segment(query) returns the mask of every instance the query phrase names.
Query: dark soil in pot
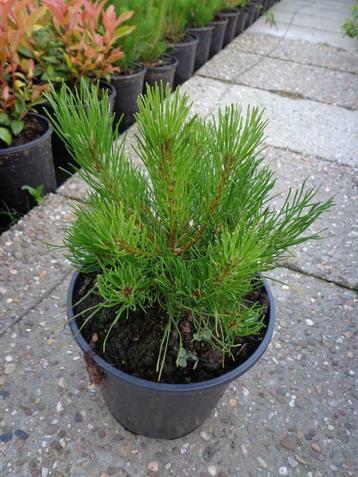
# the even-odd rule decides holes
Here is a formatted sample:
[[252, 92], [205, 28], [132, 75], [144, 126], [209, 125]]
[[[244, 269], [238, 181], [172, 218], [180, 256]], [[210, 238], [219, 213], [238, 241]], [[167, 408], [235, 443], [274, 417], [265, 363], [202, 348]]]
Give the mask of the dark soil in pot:
[[240, 9], [239, 12], [237, 20], [235, 35], [236, 36], [237, 36], [243, 32], [245, 30], [248, 13], [245, 9]]
[[[79, 329], [73, 313], [73, 305], [79, 296], [83, 296], [94, 277], [87, 276], [87, 283], [77, 272], [73, 277], [69, 287], [67, 302], [69, 325], [75, 340], [83, 351], [90, 379], [93, 383], [100, 384], [100, 389], [112, 415], [127, 429], [135, 433], [155, 438], [173, 439], [191, 432], [201, 425], [209, 416], [230, 383], [244, 374], [257, 362], [265, 351], [271, 339], [273, 331], [275, 318], [274, 302], [268, 285], [264, 282], [264, 287], [257, 297], [251, 296], [254, 301], [259, 295], [264, 302], [269, 304], [265, 318], [266, 327], [260, 341], [256, 339], [256, 349], [241, 365], [237, 366], [213, 379], [183, 384], [170, 384], [160, 383], [139, 378], [124, 372], [112, 366], [98, 355], [93, 349], [98, 333], [90, 329], [86, 332], [88, 337], [86, 341]], [[137, 329], [138, 335], [133, 335], [131, 339], [135, 344], [143, 330]]]
[[[57, 187], [61, 185], [65, 181], [74, 173], [73, 160], [67, 149], [65, 144], [54, 130], [52, 137], [52, 145], [53, 159], [55, 170]], [[110, 111], [113, 112], [116, 93], [115, 88], [104, 80], [99, 81], [100, 89], [99, 91], [108, 90], [108, 96]], [[50, 117], [54, 114], [51, 106], [47, 103], [38, 106], [38, 111], [47, 116], [49, 113]]]
[[147, 70], [144, 65], [137, 65], [139, 66], [127, 70], [112, 78], [111, 83], [116, 91], [116, 97], [115, 97], [113, 110], [116, 116], [117, 121], [121, 120], [118, 129], [120, 133], [129, 128], [135, 121], [134, 115], [138, 111], [137, 98], [143, 92], [144, 78]]
[[224, 41], [223, 45], [225, 46], [227, 45], [234, 39], [236, 30], [237, 22], [239, 12], [240, 11], [235, 9], [235, 10], [228, 12], [220, 12], [217, 16], [222, 19], [227, 19], [228, 21], [224, 37]]
[[169, 85], [171, 89], [173, 89], [175, 72], [178, 64], [178, 60], [170, 55], [164, 55], [156, 64], [150, 65], [146, 65], [147, 69], [145, 79], [144, 93], [147, 85], [154, 87], [158, 83], [162, 82], [164, 86]]
[[[92, 337], [96, 335], [96, 340], [93, 350], [107, 362], [128, 374], [151, 381], [157, 381], [156, 367], [160, 344], [165, 327], [168, 322], [168, 316], [163, 312], [158, 304], [155, 304], [145, 312], [141, 311], [131, 313], [128, 319], [119, 320], [118, 324], [113, 328], [107, 340], [105, 352], [103, 352], [103, 342], [111, 324], [115, 318], [116, 308], [102, 310], [97, 313], [95, 319], [87, 322], [81, 332], [88, 343], [92, 342]], [[184, 347], [195, 353], [199, 359], [196, 367], [193, 361], [186, 367], [177, 367], [176, 362], [179, 346], [179, 338], [173, 333], [168, 347], [168, 351], [162, 375], [161, 382], [173, 384], [181, 384], [199, 382], [215, 378], [242, 364], [257, 348], [265, 333], [264, 328], [258, 336], [238, 338], [236, 343], [238, 347], [233, 350], [234, 359], [227, 358], [224, 368], [222, 364], [222, 354], [218, 350], [210, 348], [207, 343], [194, 340], [195, 329], [188, 318], [183, 318], [179, 325], [184, 341]], [[80, 275], [74, 298], [74, 302], [82, 301], [75, 309], [76, 314], [83, 313], [77, 321], [79, 326], [85, 323], [87, 316], [86, 310], [100, 304], [100, 298], [96, 293], [83, 298], [95, 284], [95, 276]], [[266, 292], [262, 289], [251, 294], [247, 298], [248, 303], [259, 302], [266, 311], [266, 323], [268, 319], [267, 313], [268, 301]], [[99, 322], [104, 324], [101, 329]]]
[[215, 19], [214, 21], [210, 22], [210, 26], [212, 26], [213, 30], [210, 48], [209, 57], [210, 58], [220, 52], [223, 46], [225, 32], [228, 23], [228, 19]]
[[193, 75], [194, 71], [194, 67], [196, 51], [199, 39], [196, 35], [192, 34], [188, 34], [181, 42], [170, 44], [170, 55], [174, 57], [178, 60], [178, 64], [175, 72], [174, 83], [174, 87], [178, 86], [186, 81]]
[[211, 40], [213, 32], [213, 26], [207, 26], [209, 27], [195, 28], [188, 28], [187, 31], [192, 34], [194, 34], [198, 37], [199, 41], [197, 46], [194, 69], [195, 71], [205, 64], [209, 57], [210, 48], [211, 44]]
[[[30, 208], [36, 204], [27, 191], [22, 190], [22, 186], [27, 185], [35, 188], [43, 184], [43, 193], [53, 192], [56, 188], [55, 174], [52, 157], [51, 142], [52, 128], [47, 119], [41, 115], [29, 113], [25, 119], [26, 126], [19, 136], [15, 137], [11, 146], [0, 148], [0, 209], [10, 210], [21, 215], [27, 212]], [[2, 213], [0, 216], [0, 228], [5, 228], [9, 218]]]

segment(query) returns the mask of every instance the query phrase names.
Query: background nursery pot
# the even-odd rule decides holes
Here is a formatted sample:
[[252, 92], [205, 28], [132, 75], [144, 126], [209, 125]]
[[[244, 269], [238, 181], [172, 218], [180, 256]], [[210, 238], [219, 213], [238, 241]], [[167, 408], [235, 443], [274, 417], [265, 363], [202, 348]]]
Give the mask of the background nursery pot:
[[43, 193], [53, 192], [56, 188], [56, 183], [54, 167], [52, 158], [51, 143], [52, 128], [48, 120], [41, 115], [30, 113], [25, 118], [36, 118], [43, 126], [45, 131], [41, 136], [26, 143], [8, 147], [0, 150], [0, 208], [5, 203], [9, 209], [14, 209], [19, 212], [24, 213], [28, 211], [31, 204], [31, 198], [27, 191], [21, 190], [22, 186], [27, 185], [35, 188], [43, 184]]
[[175, 87], [181, 84], [187, 80], [193, 75], [194, 69], [195, 58], [197, 46], [199, 41], [197, 36], [193, 34], [189, 34], [182, 42], [176, 43], [171, 45], [172, 50], [171, 55], [178, 60], [178, 64], [175, 72], [174, 83]]
[[180, 437], [196, 429], [207, 419], [230, 383], [244, 374], [257, 362], [267, 348], [273, 333], [275, 317], [275, 309], [272, 295], [269, 287], [265, 281], [263, 284], [269, 303], [267, 328], [264, 336], [255, 352], [241, 365], [218, 377], [210, 380], [189, 384], [166, 384], [149, 381], [132, 376], [110, 365], [95, 353], [80, 333], [74, 316], [73, 307], [74, 295], [79, 274], [75, 273], [72, 278], [68, 291], [67, 302], [67, 310], [70, 329], [77, 343], [86, 356], [91, 358], [93, 363], [104, 375], [101, 387], [103, 396], [113, 416], [127, 429], [137, 434], [141, 434], [149, 437], [171, 439]]
[[122, 132], [135, 122], [134, 115], [138, 110], [137, 101], [138, 95], [142, 94], [144, 82], [144, 78], [147, 70], [145, 66], [141, 65], [137, 70], [130, 74], [123, 74], [113, 77], [111, 81], [112, 86], [115, 88], [116, 92], [113, 111], [115, 113], [117, 122], [122, 117], [119, 127], [119, 132]]
[[153, 66], [147, 65], [147, 70], [145, 76], [145, 89], [147, 85], [152, 86], [162, 81], [164, 87], [168, 84], [172, 90], [173, 89], [175, 72], [178, 64], [178, 60], [174, 56], [168, 55], [163, 55], [163, 62]]
[[237, 20], [235, 35], [236, 36], [237, 36], [245, 30], [246, 23], [247, 19], [248, 13], [245, 9], [240, 9], [239, 12]]
[[246, 13], [247, 11], [246, 23], [245, 27], [246, 29], [250, 27], [254, 21], [256, 13], [256, 3], [257, 2], [253, 1], [245, 8]]
[[235, 11], [226, 12], [222, 12], [218, 13], [218, 17], [222, 19], [227, 19], [228, 21], [224, 37], [224, 41], [223, 45], [225, 46], [227, 45], [234, 39], [236, 30], [239, 11], [240, 10], [233, 10]]
[[210, 58], [217, 54], [223, 47], [224, 37], [228, 21], [227, 19], [217, 19], [210, 22], [210, 26], [212, 26], [213, 30], [210, 48], [209, 57]]
[[199, 41], [197, 47], [195, 59], [195, 64], [194, 69], [197, 70], [206, 63], [209, 57], [210, 48], [213, 31], [213, 26], [207, 26], [209, 27], [195, 28], [188, 28], [187, 31], [192, 34], [194, 34], [198, 37]]

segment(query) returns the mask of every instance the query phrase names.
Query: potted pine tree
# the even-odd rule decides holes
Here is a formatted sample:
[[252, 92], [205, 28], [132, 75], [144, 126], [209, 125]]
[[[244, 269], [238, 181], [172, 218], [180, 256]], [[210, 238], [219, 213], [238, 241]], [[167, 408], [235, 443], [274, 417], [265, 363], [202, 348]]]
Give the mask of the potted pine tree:
[[0, 227], [4, 228], [7, 224], [7, 217], [25, 213], [34, 204], [32, 198], [22, 187], [27, 186], [28, 189], [41, 187], [45, 193], [55, 190], [56, 185], [51, 148], [51, 139], [52, 129], [46, 118], [34, 113], [34, 108], [43, 100], [41, 94], [47, 86], [38, 79], [33, 59], [22, 58], [18, 52], [23, 48], [28, 48], [35, 24], [41, 20], [45, 13], [44, 9], [33, 2], [26, 0], [18, 0], [0, 4], [0, 159]]
[[[65, 82], [70, 88], [75, 89], [83, 76], [94, 82], [99, 81], [100, 86], [99, 94], [103, 95], [104, 91], [108, 91], [110, 108], [113, 109], [115, 104], [116, 90], [109, 82], [112, 77], [121, 70], [117, 63], [125, 56], [119, 41], [133, 30], [133, 26], [125, 25], [126, 21], [131, 17], [131, 11], [124, 11], [120, 15], [116, 15], [113, 5], [105, 7], [105, 0], [98, 0], [94, 2], [90, 0], [43, 0], [48, 12], [48, 19], [47, 23], [38, 28], [34, 36], [32, 57], [35, 61], [44, 81], [50, 81], [58, 86]], [[57, 181], [59, 185], [69, 177], [69, 169], [73, 166], [70, 162], [70, 157], [63, 143], [55, 133], [52, 142]], [[49, 114], [53, 113], [46, 104], [44, 108]]]
[[195, 0], [187, 0], [187, 22], [188, 27], [187, 31], [192, 34], [195, 34], [199, 39], [196, 52], [194, 69], [196, 70], [205, 64], [209, 57], [214, 27], [210, 23], [214, 18], [217, 8], [218, 0], [204, 0], [199, 2]]
[[247, 13], [246, 7], [247, 5], [249, 0], [239, 0], [239, 2], [237, 2], [237, 7], [239, 12], [238, 15], [235, 33], [235, 36], [237, 36], [245, 30], [248, 12]]
[[223, 46], [225, 46], [231, 42], [234, 38], [237, 26], [237, 22], [239, 13], [239, 10], [235, 7], [237, 7], [237, 0], [221, 0], [220, 10], [217, 16], [222, 19], [226, 19], [228, 22], [225, 33]]
[[[266, 122], [259, 108], [249, 108], [244, 118], [240, 109], [234, 106], [227, 107], [208, 123], [191, 113], [188, 96], [158, 86], [139, 99], [138, 130], [135, 148], [146, 170], [139, 169], [125, 156], [124, 144], [114, 144], [113, 120], [104, 103], [99, 101], [96, 89], [83, 84], [81, 95], [74, 96], [65, 86], [59, 93], [53, 91], [49, 99], [56, 113], [54, 127], [65, 140], [82, 168], [80, 174], [91, 190], [85, 203], [76, 206], [75, 222], [67, 228], [65, 239], [70, 261], [77, 268], [68, 290], [68, 319], [73, 336], [84, 353], [91, 381], [100, 384], [104, 398], [115, 418], [125, 427], [133, 432], [157, 438], [174, 438], [192, 431], [207, 418], [230, 382], [242, 375], [262, 356], [272, 336], [275, 318], [274, 303], [269, 286], [261, 274], [280, 264], [289, 247], [319, 236], [305, 231], [332, 204], [331, 200], [321, 203], [316, 200], [314, 190], [306, 190], [304, 185], [295, 192], [290, 191], [279, 211], [270, 205], [269, 200], [275, 181], [273, 172], [262, 164], [261, 152]], [[83, 108], [81, 98], [87, 98], [88, 110]]]
[[166, 53], [168, 48], [168, 44], [165, 38], [165, 18], [168, 6], [167, 2], [152, 0], [135, 0], [139, 3], [138, 18], [138, 22], [141, 21], [145, 32], [142, 44], [141, 53], [141, 57], [147, 68], [145, 79], [145, 88], [155, 85], [160, 82], [173, 88], [176, 69], [178, 65], [178, 59]]
[[199, 39], [195, 34], [189, 33], [185, 30], [186, 26], [187, 16], [188, 0], [169, 0], [167, 10], [165, 17], [165, 37], [169, 45], [169, 49], [171, 56], [174, 56], [178, 61], [174, 79], [174, 85], [175, 87], [181, 84], [187, 80], [193, 75], [194, 69], [196, 52]]

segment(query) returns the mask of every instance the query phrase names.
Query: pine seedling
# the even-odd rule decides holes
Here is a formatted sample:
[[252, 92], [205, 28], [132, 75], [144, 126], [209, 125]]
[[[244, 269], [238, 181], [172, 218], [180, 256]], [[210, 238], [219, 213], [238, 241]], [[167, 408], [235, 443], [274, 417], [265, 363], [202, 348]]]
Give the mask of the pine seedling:
[[[261, 286], [260, 274], [280, 265], [291, 247], [311, 239], [319, 239], [319, 234], [307, 232], [312, 223], [331, 207], [333, 201], [318, 202], [315, 191], [303, 185], [296, 191], [290, 190], [281, 208], [277, 210], [269, 203], [275, 181], [273, 172], [261, 162], [266, 123], [261, 109], [249, 107], [244, 115], [238, 106], [224, 107], [212, 121], [205, 122], [190, 112], [191, 107], [188, 96], [177, 91], [172, 95], [160, 85], [148, 90], [146, 96], [139, 99], [138, 130], [135, 149], [143, 164], [145, 170], [134, 165], [124, 152], [124, 142], [115, 143], [116, 133], [112, 131], [113, 117], [109, 116], [106, 100], [99, 101], [96, 88], [82, 83], [80, 92], [74, 93], [64, 86], [60, 92], [53, 91], [48, 98], [55, 112], [55, 128], [68, 145], [81, 169], [80, 173], [90, 190], [86, 203], [78, 205], [75, 210], [76, 220], [67, 230], [65, 240], [72, 264], [84, 273], [96, 273], [95, 291], [100, 297], [99, 307], [116, 310], [102, 344], [104, 348], [111, 332], [120, 320], [130, 319], [133, 311], [143, 310], [143, 316], [151, 306], [156, 305], [167, 320], [158, 349], [157, 374], [160, 379], [171, 337], [175, 334], [179, 342], [177, 365], [184, 366], [193, 358], [192, 343], [197, 340], [203, 340], [214, 349], [219, 349], [224, 358], [231, 355], [239, 337], [258, 334], [264, 326], [262, 305], [248, 301], [249, 294]], [[190, 344], [183, 339], [181, 323], [188, 320], [194, 333]], [[86, 320], [98, 318], [97, 309], [88, 312]]]

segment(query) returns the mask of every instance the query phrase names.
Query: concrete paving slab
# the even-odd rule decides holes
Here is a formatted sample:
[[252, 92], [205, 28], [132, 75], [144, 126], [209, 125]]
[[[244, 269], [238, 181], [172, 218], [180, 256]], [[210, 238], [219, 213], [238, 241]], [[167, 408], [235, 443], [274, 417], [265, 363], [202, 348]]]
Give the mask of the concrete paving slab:
[[18, 319], [23, 313], [49, 293], [70, 271], [70, 266], [63, 256], [63, 249], [52, 250], [45, 244], [62, 245], [64, 224], [71, 220], [71, 202], [56, 194], [51, 194], [46, 197], [43, 204], [33, 209], [12, 228], [0, 236], [0, 330], [14, 320]]
[[[275, 20], [276, 22], [288, 24], [292, 21], [292, 24], [296, 26], [310, 27], [311, 28], [338, 33], [342, 33], [342, 20], [341, 15], [335, 15], [332, 17], [326, 17], [319, 16], [312, 14], [306, 14], [304, 10], [292, 19], [292, 12], [279, 10], [274, 12]], [[348, 15], [348, 13], [344, 15]]]
[[356, 40], [345, 37], [343, 37], [343, 33], [336, 33], [302, 26], [298, 26], [277, 22], [275, 27], [271, 27], [262, 17], [256, 21], [247, 31], [251, 33], [256, 33], [276, 36], [294, 40], [301, 40], [320, 44], [324, 44], [339, 48], [355, 51], [357, 50]]
[[270, 91], [282, 93], [300, 98], [310, 99], [347, 108], [353, 110], [358, 109], [358, 75], [315, 67], [279, 59], [267, 58], [254, 54], [242, 52], [234, 42], [220, 55], [215, 57], [200, 70], [198, 74], [208, 77], [245, 85]]
[[286, 39], [283, 41], [278, 37], [270, 35], [263, 35], [247, 31], [235, 39], [232, 46], [242, 51], [268, 57], [314, 66], [358, 74], [358, 53], [333, 47], [326, 45], [315, 44], [307, 41], [293, 40]]
[[266, 116], [269, 120], [269, 125], [266, 132], [268, 145], [289, 149], [295, 152], [321, 157], [333, 161], [337, 161], [344, 164], [353, 165], [357, 164], [358, 139], [357, 135], [358, 119], [358, 112], [350, 111], [334, 106], [330, 106], [307, 100], [293, 99], [257, 89], [244, 86], [232, 85], [222, 99], [222, 105], [233, 103], [240, 104], [245, 111], [248, 105], [265, 107]]
[[229, 88], [229, 85], [196, 75], [180, 87], [181, 91], [188, 94], [193, 104], [193, 112], [204, 117], [213, 112], [221, 103], [223, 97]]
[[121, 427], [110, 415], [97, 388], [90, 386], [81, 353], [65, 328], [65, 297], [68, 280], [64, 282], [20, 323], [0, 339], [4, 357], [0, 364], [1, 370], [8, 369], [1, 382], [0, 473], [5, 476], [92, 477], [196, 476], [249, 477], [285, 475], [295, 477], [306, 475], [330, 477], [357, 475], [356, 446], [358, 424], [355, 406], [358, 396], [354, 386], [357, 363], [357, 348], [354, 342], [355, 323], [354, 315], [358, 310], [357, 298], [353, 292], [285, 269], [275, 271], [274, 277], [288, 285], [271, 282], [277, 308], [277, 323], [273, 341], [263, 358], [249, 373], [232, 384], [221, 400], [211, 418], [198, 430], [183, 438], [171, 441], [155, 440], [133, 435]]
[[[317, 28], [309, 27], [293, 23], [277, 21], [275, 27], [271, 27], [266, 21], [261, 18], [248, 29], [248, 32], [255, 32], [269, 34], [282, 37], [283, 36], [289, 39], [295, 39], [308, 41], [316, 43], [325, 44], [339, 48], [343, 48], [355, 51], [356, 47], [355, 40], [348, 38], [343, 35], [343, 31], [337, 32], [328, 31]], [[344, 21], [342, 21], [343, 26]]]
[[314, 157], [302, 156], [285, 150], [267, 147], [265, 162], [276, 172], [277, 181], [275, 191], [279, 196], [274, 200], [274, 204], [281, 205], [290, 187], [298, 189], [306, 178], [308, 188], [319, 189], [317, 197], [318, 200], [326, 200], [334, 195], [335, 206], [323, 216], [320, 220], [310, 228], [309, 233], [327, 229], [323, 234], [326, 238], [322, 240], [308, 242], [292, 250], [295, 255], [286, 262], [290, 266], [315, 276], [358, 290], [358, 169], [321, 160]]
[[357, 51], [357, 43], [355, 39], [351, 39], [343, 36], [343, 31], [342, 27], [344, 22], [351, 14], [351, 10], [353, 3], [341, 2], [337, 3], [320, 1], [312, 1], [284, 0], [277, 4], [271, 9], [276, 19], [276, 23], [275, 27], [270, 26], [266, 20], [264, 15], [252, 25], [248, 31], [257, 33], [283, 37], [290, 39], [303, 40], [316, 43], [320, 43], [350, 50]]
[[78, 200], [84, 200], [88, 189], [86, 184], [81, 178], [77, 172], [57, 189], [58, 194], [71, 199]]
[[338, 18], [339, 16], [343, 17], [350, 14], [354, 1], [346, 2], [333, 1], [321, 0], [283, 0], [273, 6], [272, 11], [282, 11], [297, 12], [296, 16], [303, 14], [311, 14], [319, 17], [328, 13], [335, 14]]

